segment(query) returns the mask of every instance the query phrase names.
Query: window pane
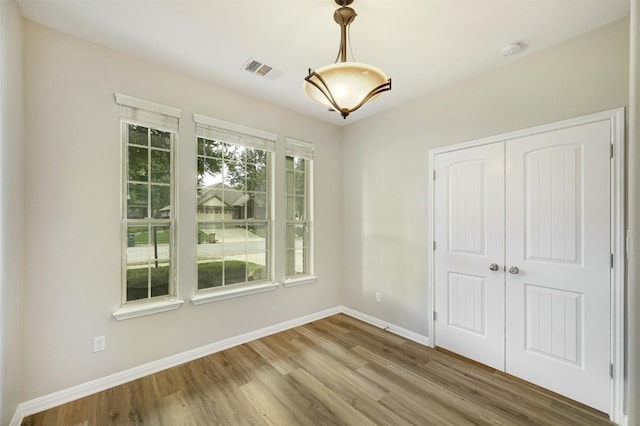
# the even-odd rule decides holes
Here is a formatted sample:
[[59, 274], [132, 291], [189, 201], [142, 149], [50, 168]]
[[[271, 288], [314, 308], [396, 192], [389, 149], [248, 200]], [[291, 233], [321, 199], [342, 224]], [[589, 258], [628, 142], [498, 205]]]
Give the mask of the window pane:
[[287, 220], [294, 220], [295, 218], [295, 200], [293, 196], [287, 196], [286, 217]]
[[169, 225], [153, 225], [149, 227], [151, 228], [149, 247], [151, 253], [152, 261], [150, 265], [151, 297], [161, 296], [169, 294], [169, 290], [171, 258], [170, 250], [171, 236], [171, 230]]
[[[198, 185], [197, 216], [199, 221], [198, 238], [198, 264], [199, 278], [198, 289], [237, 284], [255, 280], [263, 281], [269, 278], [268, 264], [269, 252], [268, 220], [270, 208], [268, 190], [270, 178], [268, 164], [270, 153], [264, 150], [226, 143], [214, 144], [202, 139], [198, 139]], [[264, 220], [264, 222], [247, 224], [246, 219], [257, 220]]]
[[206, 139], [202, 138], [197, 138], [197, 155], [205, 155], [205, 154], [207, 150], [208, 141]]
[[250, 280], [260, 281], [268, 279], [268, 271], [267, 262], [268, 226], [266, 222], [259, 224], [249, 224], [247, 228], [247, 263], [248, 279]]
[[214, 223], [202, 222], [198, 224], [198, 231], [197, 240], [198, 238], [197, 252], [198, 260], [208, 258], [220, 258], [223, 254], [222, 250], [223, 248], [223, 244], [216, 244], [224, 241], [223, 226], [221, 223]]
[[169, 225], [151, 225], [150, 228], [151, 229], [149, 245], [150, 251], [156, 267], [162, 264], [168, 264], [170, 257], [171, 230]]
[[170, 248], [171, 238], [171, 225], [128, 225], [127, 230], [127, 301], [137, 300], [157, 296], [168, 295], [170, 290], [171, 256]]
[[147, 225], [139, 226], [130, 226], [127, 227], [127, 300], [137, 300], [148, 297], [149, 275], [148, 269], [150, 259], [149, 244], [149, 229]]
[[198, 290], [222, 286], [223, 284], [223, 261], [220, 259], [210, 259], [206, 260], [198, 261]]
[[235, 284], [240, 283], [247, 282], [246, 266], [246, 262], [243, 260], [224, 260], [224, 275], [225, 285]]
[[151, 150], [151, 181], [161, 183], [170, 183], [171, 171], [170, 154], [171, 153], [167, 151]]
[[233, 189], [240, 190], [245, 189], [245, 177], [246, 173], [244, 164], [233, 161], [225, 162], [224, 178], [224, 182], [225, 186]]
[[139, 147], [129, 146], [128, 149], [128, 180], [133, 181], [147, 182], [148, 162], [148, 149]]
[[295, 200], [295, 212], [294, 219], [297, 220], [304, 220], [306, 219], [305, 214], [305, 199], [302, 197], [296, 197]]
[[132, 269], [127, 269], [127, 301], [138, 300], [148, 298], [148, 281], [149, 271], [147, 265], [143, 267]]
[[245, 219], [245, 206], [248, 196], [246, 193], [238, 191], [224, 191], [222, 192], [224, 207], [223, 205], [223, 210], [225, 218], [236, 219]]
[[251, 163], [255, 164], [259, 166], [266, 167], [267, 163], [267, 152], [263, 150], [254, 148], [245, 148], [245, 152], [246, 158], [247, 163]]
[[198, 138], [198, 148], [197, 154], [211, 158], [211, 157], [222, 158], [223, 150], [223, 144], [220, 142], [206, 139], [202, 138]]
[[148, 185], [144, 184], [128, 184], [129, 196], [127, 202], [127, 218], [144, 218], [148, 217]]
[[247, 210], [247, 219], [268, 219], [267, 200], [266, 193], [249, 193], [249, 199], [246, 206]]
[[292, 171], [287, 171], [286, 176], [286, 193], [289, 195], [294, 195], [295, 193], [295, 185], [294, 172]]
[[286, 260], [287, 264], [286, 267], [288, 276], [300, 274], [305, 274], [309, 273], [307, 266], [307, 228], [307, 224], [292, 224], [287, 225], [286, 240]]
[[266, 167], [262, 165], [246, 165], [247, 187], [248, 190], [253, 191], [266, 192], [267, 186]]
[[198, 157], [197, 162], [197, 174], [198, 172], [197, 182], [199, 187], [204, 187], [214, 185], [222, 182], [222, 160], [209, 158]]
[[294, 162], [295, 166], [295, 169], [298, 171], [304, 171], [306, 167], [306, 160], [301, 158], [295, 158]]
[[150, 269], [151, 279], [151, 297], [162, 296], [169, 294], [169, 275], [170, 271], [169, 264], [168, 262], [163, 264], [158, 264], [159, 266], [152, 265]]
[[306, 191], [305, 173], [303, 172], [296, 172], [295, 175], [295, 194], [299, 196], [304, 195]]
[[292, 253], [294, 253], [294, 258], [295, 266], [294, 268], [295, 274], [307, 274], [308, 270], [306, 266], [306, 255], [305, 257], [306, 250], [296, 250]]
[[249, 255], [256, 253], [261, 253], [267, 251], [267, 239], [268, 227], [266, 221], [265, 223], [253, 224], [249, 224], [247, 228], [247, 238], [248, 242], [247, 247], [247, 251]]
[[171, 207], [170, 203], [171, 201], [170, 190], [170, 186], [162, 185], [151, 185], [151, 208], [154, 218], [169, 218], [171, 215]]
[[234, 161], [244, 161], [245, 158], [244, 153], [245, 148], [242, 146], [224, 143], [222, 145], [222, 149], [225, 160]]
[[267, 257], [266, 252], [258, 252], [249, 255], [248, 258], [247, 268], [248, 276], [248, 281], [264, 281], [268, 279]]
[[285, 161], [285, 165], [287, 170], [293, 170], [294, 168], [294, 158], [290, 156], [286, 156]]
[[151, 146], [158, 148], [169, 149], [171, 145], [171, 133], [162, 131], [155, 129], [151, 129]]
[[128, 127], [128, 143], [137, 145], [148, 146], [148, 128], [140, 126], [129, 124]]
[[[123, 283], [123, 303], [174, 294], [172, 253], [173, 249], [171, 217], [172, 207], [172, 158], [173, 133], [126, 123], [121, 123], [126, 132], [124, 152], [126, 165], [123, 178], [126, 184], [123, 197], [126, 219], [136, 219], [135, 224], [129, 221], [123, 236], [126, 240], [126, 258], [125, 283]], [[156, 220], [142, 221], [151, 218]], [[156, 219], [167, 219], [160, 222]]]
[[308, 224], [300, 223], [302, 224], [288, 224], [286, 234], [286, 249], [302, 249], [307, 246], [306, 241], [307, 233], [306, 229]]
[[223, 226], [219, 223], [208, 223], [204, 222], [198, 224], [198, 233], [197, 237], [198, 241], [197, 250], [198, 280], [198, 289], [204, 289], [223, 285], [223, 252], [224, 244], [222, 244], [223, 239]]

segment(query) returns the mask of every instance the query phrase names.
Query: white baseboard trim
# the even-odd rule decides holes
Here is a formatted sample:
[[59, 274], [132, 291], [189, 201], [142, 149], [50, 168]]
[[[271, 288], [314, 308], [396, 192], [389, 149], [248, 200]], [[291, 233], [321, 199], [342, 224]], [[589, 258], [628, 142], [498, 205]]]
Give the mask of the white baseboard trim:
[[26, 416], [22, 409], [22, 404], [19, 404], [17, 408], [12, 419], [11, 420], [9, 424], [9, 426], [20, 426], [24, 417]]
[[405, 338], [426, 346], [430, 346], [429, 338], [425, 336], [406, 329], [366, 314], [360, 312], [347, 307], [342, 306], [342, 312], [348, 315], [377, 327], [381, 328]]
[[88, 396], [93, 394], [149, 375], [239, 345], [324, 318], [340, 313], [348, 315], [418, 343], [428, 346], [430, 342], [428, 338], [398, 326], [394, 325], [344, 306], [337, 306], [332, 308], [260, 329], [181, 353], [154, 361], [100, 378], [27, 401], [20, 403], [9, 426], [20, 426], [24, 417]]

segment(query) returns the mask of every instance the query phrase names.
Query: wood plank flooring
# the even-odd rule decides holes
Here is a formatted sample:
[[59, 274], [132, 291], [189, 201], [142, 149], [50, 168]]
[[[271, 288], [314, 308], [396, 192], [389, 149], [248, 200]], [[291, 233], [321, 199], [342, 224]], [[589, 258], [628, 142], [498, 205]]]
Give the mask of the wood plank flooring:
[[461, 425], [611, 425], [604, 414], [555, 394], [447, 352], [430, 349], [345, 315], [339, 314], [208, 356], [25, 418], [22, 426], [127, 425]]

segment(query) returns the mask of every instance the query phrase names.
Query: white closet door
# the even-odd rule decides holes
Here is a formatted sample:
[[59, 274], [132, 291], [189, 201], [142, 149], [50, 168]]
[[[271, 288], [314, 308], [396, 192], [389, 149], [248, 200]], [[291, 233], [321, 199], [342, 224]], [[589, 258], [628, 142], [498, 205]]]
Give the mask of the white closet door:
[[610, 136], [609, 120], [507, 141], [506, 149], [506, 266], [518, 268], [506, 273], [506, 371], [514, 375], [606, 412], [609, 411], [610, 389], [609, 369], [610, 355], [610, 162], [609, 154]]
[[[434, 209], [436, 248], [435, 252], [436, 324], [436, 345], [498, 369], [504, 370], [504, 273], [503, 269], [504, 249], [504, 183], [503, 166], [504, 146], [501, 142], [488, 145], [440, 154], [435, 157]], [[491, 264], [495, 264], [494, 270], [489, 269]]]

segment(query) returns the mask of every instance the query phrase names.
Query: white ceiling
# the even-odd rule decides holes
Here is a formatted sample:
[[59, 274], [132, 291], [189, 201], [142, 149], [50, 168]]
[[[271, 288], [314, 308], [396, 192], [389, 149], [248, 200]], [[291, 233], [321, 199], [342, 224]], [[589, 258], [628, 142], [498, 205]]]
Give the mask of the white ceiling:
[[[333, 12], [338, 6], [332, 0], [17, 0], [24, 17], [80, 38], [205, 79], [219, 86], [242, 93], [339, 125], [347, 124], [524, 57], [532, 53], [628, 15], [630, 0], [355, 0], [352, 6], [359, 15], [351, 26], [351, 43], [356, 60], [377, 66], [392, 78], [393, 89], [343, 120], [339, 115], [309, 101], [303, 94], [302, 83], [309, 67], [317, 69], [334, 61], [338, 50], [339, 26], [333, 21]], [[249, 57], [264, 63], [283, 73], [277, 79], [261, 78], [242, 69]], [[498, 55], [504, 45], [520, 40], [528, 46], [521, 54], [507, 58]]]

